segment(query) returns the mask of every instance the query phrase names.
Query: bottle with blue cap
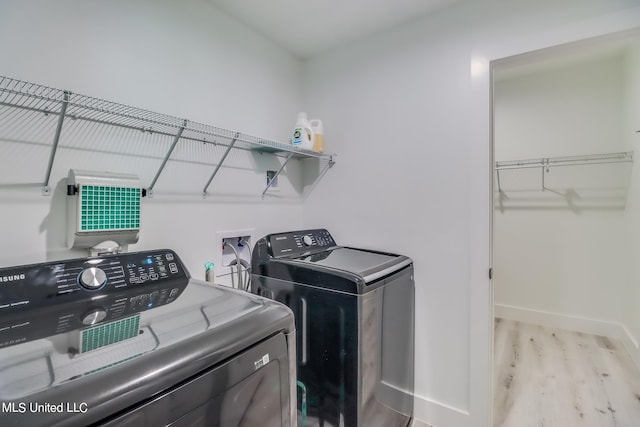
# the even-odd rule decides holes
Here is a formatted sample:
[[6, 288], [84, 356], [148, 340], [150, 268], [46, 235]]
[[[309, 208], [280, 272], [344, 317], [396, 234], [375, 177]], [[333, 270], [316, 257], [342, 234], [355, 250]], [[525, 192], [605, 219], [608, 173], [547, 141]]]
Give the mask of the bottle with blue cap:
[[305, 112], [299, 112], [296, 124], [293, 130], [291, 142], [296, 147], [309, 150], [313, 149], [314, 138], [314, 134], [311, 126]]
[[214, 272], [214, 263], [210, 261], [208, 261], [205, 265], [205, 280], [208, 282], [214, 282], [214, 277], [215, 279]]

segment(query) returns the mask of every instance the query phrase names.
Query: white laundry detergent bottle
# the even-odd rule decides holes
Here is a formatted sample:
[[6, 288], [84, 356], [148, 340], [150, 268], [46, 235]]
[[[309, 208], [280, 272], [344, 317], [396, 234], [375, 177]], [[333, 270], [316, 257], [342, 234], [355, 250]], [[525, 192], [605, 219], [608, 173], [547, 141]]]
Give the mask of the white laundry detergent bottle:
[[299, 148], [309, 150], [313, 149], [314, 139], [314, 134], [305, 112], [299, 112], [298, 115], [297, 122], [293, 130], [292, 139], [291, 141], [293, 145]]
[[313, 150], [317, 152], [324, 153], [324, 143], [323, 128], [321, 120], [317, 119], [310, 120], [310, 124], [313, 134]]

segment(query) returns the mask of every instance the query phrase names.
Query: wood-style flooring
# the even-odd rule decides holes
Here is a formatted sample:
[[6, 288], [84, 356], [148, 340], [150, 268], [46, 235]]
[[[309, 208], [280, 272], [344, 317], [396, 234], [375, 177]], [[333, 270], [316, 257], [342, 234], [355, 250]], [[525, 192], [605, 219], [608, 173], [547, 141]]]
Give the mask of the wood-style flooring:
[[434, 427], [430, 425], [414, 419], [411, 424], [411, 427]]
[[640, 427], [640, 373], [620, 341], [604, 337], [567, 331], [496, 318], [494, 340], [494, 427], [583, 427]]

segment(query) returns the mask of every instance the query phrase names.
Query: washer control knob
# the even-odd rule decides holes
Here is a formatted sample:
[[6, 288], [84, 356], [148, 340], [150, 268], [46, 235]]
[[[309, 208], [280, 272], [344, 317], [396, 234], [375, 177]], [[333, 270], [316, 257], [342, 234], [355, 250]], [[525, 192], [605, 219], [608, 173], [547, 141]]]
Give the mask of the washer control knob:
[[304, 235], [302, 240], [305, 246], [310, 246], [314, 243], [312, 238], [311, 235]]
[[91, 267], [81, 272], [79, 279], [80, 285], [87, 289], [92, 290], [97, 289], [101, 287], [106, 283], [107, 279], [106, 273], [102, 269], [95, 267]]
[[96, 324], [104, 320], [107, 314], [106, 310], [100, 308], [96, 308], [86, 313], [82, 319], [82, 323], [87, 326]]

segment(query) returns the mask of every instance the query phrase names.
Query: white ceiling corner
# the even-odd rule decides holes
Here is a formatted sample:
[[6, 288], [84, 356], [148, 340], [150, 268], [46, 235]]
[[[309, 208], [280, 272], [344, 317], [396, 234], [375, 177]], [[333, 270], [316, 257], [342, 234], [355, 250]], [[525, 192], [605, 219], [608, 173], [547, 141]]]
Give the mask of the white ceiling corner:
[[319, 53], [382, 31], [388, 30], [464, 0], [269, 0], [207, 0], [212, 4], [244, 24], [250, 27], [300, 58], [308, 58]]

